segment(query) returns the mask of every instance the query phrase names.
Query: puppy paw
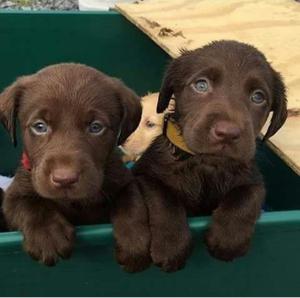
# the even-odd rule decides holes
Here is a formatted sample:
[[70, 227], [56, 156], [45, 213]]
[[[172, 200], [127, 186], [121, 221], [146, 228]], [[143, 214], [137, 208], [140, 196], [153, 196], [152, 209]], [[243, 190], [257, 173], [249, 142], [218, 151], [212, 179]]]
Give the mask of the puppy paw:
[[127, 248], [123, 248], [117, 244], [116, 249], [116, 257], [118, 262], [124, 270], [131, 273], [138, 272], [142, 271], [148, 268], [151, 264], [151, 259], [148, 246], [143, 249], [137, 249], [132, 246], [126, 249]]
[[183, 241], [167, 241], [165, 237], [158, 240], [153, 240], [151, 247], [151, 255], [153, 263], [159, 267], [166, 272], [174, 272], [184, 268], [187, 259], [191, 253], [192, 249], [192, 242], [191, 237], [189, 237]]
[[223, 230], [218, 231], [217, 229], [212, 229], [207, 231], [205, 235], [205, 242], [209, 252], [211, 256], [223, 261], [232, 261], [236, 258], [244, 256], [248, 252], [250, 245], [250, 236], [244, 235], [241, 233], [233, 235], [231, 233], [227, 233]]
[[24, 248], [27, 253], [34, 259], [39, 261], [44, 264], [48, 266], [54, 266], [58, 261], [60, 257], [66, 259], [70, 257], [72, 252], [75, 235], [75, 231], [74, 227], [65, 220], [62, 216], [57, 215], [50, 219], [52, 220], [47, 220], [48, 224], [46, 223], [40, 226], [36, 225], [31, 225], [27, 227], [24, 231]]

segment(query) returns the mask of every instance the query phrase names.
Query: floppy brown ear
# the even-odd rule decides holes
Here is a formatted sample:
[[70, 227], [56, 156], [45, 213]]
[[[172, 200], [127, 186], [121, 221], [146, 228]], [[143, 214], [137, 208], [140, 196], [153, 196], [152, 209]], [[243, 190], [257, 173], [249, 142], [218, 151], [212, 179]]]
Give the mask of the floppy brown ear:
[[287, 108], [286, 89], [281, 76], [279, 73], [274, 71], [273, 82], [273, 98], [272, 107], [271, 109], [273, 112], [270, 125], [264, 137], [264, 140], [266, 140], [275, 134], [282, 126], [286, 120], [287, 118]]
[[159, 98], [158, 96], [157, 110], [156, 108], [157, 113], [162, 113], [165, 111], [169, 104], [169, 102], [174, 92], [174, 81], [175, 61], [177, 60], [173, 60], [167, 69], [167, 70], [164, 77], [162, 85], [160, 89]]
[[120, 100], [122, 104], [123, 110], [123, 114], [121, 123], [120, 132], [118, 139], [118, 145], [123, 144], [126, 140], [133, 132], [136, 129], [140, 122], [142, 113], [142, 108], [141, 101], [140, 97], [136, 95], [134, 91], [125, 86], [120, 80], [116, 80], [118, 85], [118, 92]]
[[16, 139], [16, 123], [19, 103], [22, 96], [24, 92], [25, 88], [31, 80], [33, 76], [25, 76], [18, 79], [18, 80], [4, 90], [0, 95], [0, 120], [1, 122], [9, 133], [14, 146], [17, 144]]
[[13, 143], [15, 147], [16, 145], [16, 127], [17, 109], [19, 98], [21, 97], [22, 93], [22, 89], [20, 86], [19, 81], [17, 81], [5, 89], [0, 95], [0, 119], [5, 128], [9, 133]]

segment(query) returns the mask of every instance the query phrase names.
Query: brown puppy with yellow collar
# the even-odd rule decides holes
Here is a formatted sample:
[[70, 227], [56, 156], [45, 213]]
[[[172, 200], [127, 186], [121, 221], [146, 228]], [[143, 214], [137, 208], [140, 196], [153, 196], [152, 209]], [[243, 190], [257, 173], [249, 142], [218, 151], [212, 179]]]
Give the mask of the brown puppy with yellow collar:
[[166, 121], [164, 134], [156, 139], [136, 164], [134, 171], [142, 189], [148, 206], [151, 235], [151, 256], [154, 263], [166, 271], [174, 271], [183, 267], [191, 249], [191, 236], [187, 221], [187, 215], [212, 214], [212, 223], [204, 238], [210, 254], [219, 259], [228, 261], [244, 255], [248, 251], [256, 220], [259, 216], [265, 193], [264, 183], [255, 162], [256, 138], [272, 110], [273, 114], [265, 139], [275, 134], [285, 121], [287, 116], [285, 88], [280, 76], [269, 64], [263, 54], [252, 46], [234, 41], [217, 41], [197, 50], [184, 52], [182, 56], [172, 61], [167, 70], [160, 92], [157, 111], [162, 112], [167, 106], [172, 94], [175, 98], [175, 113]]

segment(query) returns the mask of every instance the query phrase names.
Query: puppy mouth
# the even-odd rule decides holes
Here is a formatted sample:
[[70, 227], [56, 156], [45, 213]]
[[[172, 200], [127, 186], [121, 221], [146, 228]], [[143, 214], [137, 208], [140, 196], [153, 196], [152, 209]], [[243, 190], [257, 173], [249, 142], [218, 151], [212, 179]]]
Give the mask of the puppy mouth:
[[135, 162], [136, 161], [137, 161], [144, 152], [146, 150], [126, 150], [128, 149], [124, 147], [126, 146], [119, 146], [120, 149], [123, 155], [128, 157], [131, 160]]
[[221, 143], [217, 144], [214, 144], [208, 148], [201, 150], [194, 150], [195, 155], [203, 157], [206, 156], [213, 156], [217, 158], [227, 158], [239, 160], [244, 160], [244, 159], [241, 152], [239, 151], [237, 147], [227, 143]]
[[210, 152], [216, 155], [221, 155], [221, 156], [225, 155], [225, 156], [229, 155], [233, 155], [235, 154], [237, 150], [235, 150], [234, 146], [230, 144], [226, 143], [222, 143], [214, 145]]
[[219, 150], [210, 150], [198, 152], [195, 154], [198, 156], [202, 156], [200, 157], [207, 156], [213, 156], [221, 158], [225, 158], [228, 157], [232, 158], [236, 158], [235, 154], [234, 154], [223, 149]]
[[75, 197], [78, 192], [77, 187], [75, 185], [72, 185], [63, 187], [61, 186], [51, 187], [52, 192], [56, 193], [57, 194], [57, 198], [62, 198], [60, 197], [71, 199], [69, 198]]
[[82, 200], [95, 198], [99, 192], [100, 188], [95, 189], [95, 187], [92, 192], [88, 187], [83, 188], [76, 186], [72, 186], [61, 188], [63, 187], [53, 187], [49, 186], [47, 187], [39, 190], [40, 195], [47, 198], [55, 200]]

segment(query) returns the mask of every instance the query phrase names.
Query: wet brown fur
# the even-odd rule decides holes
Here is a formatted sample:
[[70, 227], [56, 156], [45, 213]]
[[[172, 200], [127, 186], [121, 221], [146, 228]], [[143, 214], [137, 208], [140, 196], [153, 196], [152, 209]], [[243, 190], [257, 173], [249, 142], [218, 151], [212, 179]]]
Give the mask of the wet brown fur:
[[[149, 210], [149, 220], [151, 231], [151, 256], [154, 263], [166, 271], [174, 271], [183, 267], [190, 252], [192, 240], [187, 221], [187, 215], [212, 214], [212, 222], [205, 236], [205, 242], [211, 255], [222, 260], [229, 261], [246, 254], [249, 248], [256, 221], [259, 216], [265, 195], [263, 180], [254, 160], [256, 138], [271, 111], [273, 116], [265, 138], [272, 136], [283, 124], [287, 116], [285, 88], [280, 75], [269, 64], [263, 54], [253, 47], [245, 44], [233, 41], [217, 41], [197, 50], [184, 52], [180, 57], [172, 61], [167, 70], [160, 92], [157, 111], [162, 112], [167, 106], [171, 96], [175, 95], [175, 119], [180, 127], [186, 144], [195, 154], [181, 160], [172, 153], [170, 141], [164, 136], [159, 136], [148, 149], [137, 163], [134, 172], [138, 179]], [[229, 144], [217, 143], [211, 136], [212, 129], [220, 122], [225, 123], [232, 123], [240, 130], [241, 134], [238, 140]], [[258, 105], [250, 101], [250, 95], [257, 89], [263, 90], [266, 96], [266, 101]], [[195, 92], [195, 82], [204, 77], [209, 83], [209, 91], [205, 93]]]
[[[48, 265], [54, 265], [61, 258], [69, 257], [73, 248], [75, 237], [74, 225], [99, 223], [111, 217], [113, 223], [116, 242], [116, 255], [119, 262], [128, 271], [141, 271], [149, 265], [149, 243], [150, 239], [146, 209], [132, 174], [124, 167], [116, 150], [117, 145], [123, 143], [139, 124], [141, 113], [140, 98], [119, 80], [109, 77], [93, 68], [78, 64], [69, 63], [54, 65], [43, 69], [35, 74], [20, 78], [0, 94], [0, 109], [1, 121], [16, 142], [15, 123], [19, 120], [23, 137], [24, 149], [30, 160], [31, 170], [29, 171], [20, 166], [17, 171], [13, 182], [6, 192], [3, 204], [4, 214], [10, 228], [22, 231], [24, 238], [24, 249], [34, 258]], [[79, 181], [67, 187], [58, 187], [53, 182], [53, 174], [56, 170], [78, 173]], [[37, 119], [43, 119], [52, 130], [43, 136], [32, 133], [32, 124]], [[89, 123], [98, 119], [106, 129], [101, 135], [91, 135], [87, 130]]]

